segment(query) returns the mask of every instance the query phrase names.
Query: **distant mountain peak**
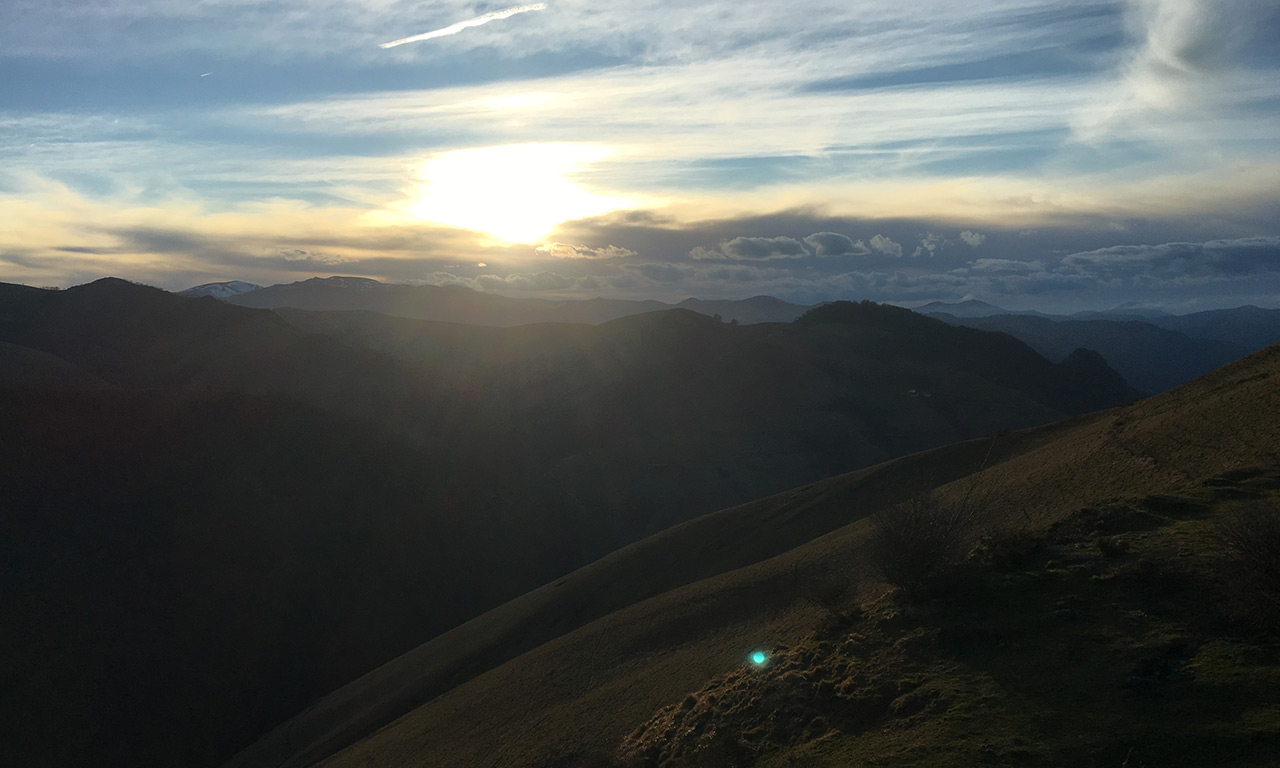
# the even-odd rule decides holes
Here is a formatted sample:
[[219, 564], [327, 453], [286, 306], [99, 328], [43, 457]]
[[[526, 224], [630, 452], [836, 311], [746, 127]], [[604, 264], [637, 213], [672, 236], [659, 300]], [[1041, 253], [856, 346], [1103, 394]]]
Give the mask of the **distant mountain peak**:
[[917, 323], [942, 324], [937, 320], [924, 316], [912, 310], [888, 304], [881, 304], [869, 300], [857, 301], [837, 301], [819, 305], [805, 312], [796, 322], [801, 323], [837, 323], [848, 324], [879, 323], [890, 319], [905, 323]]
[[194, 298], [209, 296], [219, 299], [224, 299], [259, 289], [263, 286], [242, 281], [228, 281], [202, 284], [178, 292], [178, 295]]
[[941, 313], [951, 314], [956, 317], [983, 317], [1000, 314], [1011, 314], [1010, 310], [976, 299], [969, 299], [958, 302], [951, 303], [936, 301], [916, 308], [912, 311], [922, 314]]
[[156, 287], [115, 277], [105, 277], [94, 281], [66, 289], [63, 293], [105, 297], [115, 297], [123, 295], [154, 294], [165, 294], [166, 292]]

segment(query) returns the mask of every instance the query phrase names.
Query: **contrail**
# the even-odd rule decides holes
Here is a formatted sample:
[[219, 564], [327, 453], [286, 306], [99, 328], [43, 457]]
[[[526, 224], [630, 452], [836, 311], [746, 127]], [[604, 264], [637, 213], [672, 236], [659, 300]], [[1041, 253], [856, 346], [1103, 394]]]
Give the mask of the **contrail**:
[[499, 11], [491, 12], [469, 20], [458, 22], [447, 27], [429, 32], [381, 44], [379, 47], [386, 49], [401, 45], [440, 37], [453, 35], [467, 28], [483, 25], [495, 20], [504, 19], [519, 14], [534, 11], [541, 11], [547, 8], [547, 3], [533, 3], [514, 7]]

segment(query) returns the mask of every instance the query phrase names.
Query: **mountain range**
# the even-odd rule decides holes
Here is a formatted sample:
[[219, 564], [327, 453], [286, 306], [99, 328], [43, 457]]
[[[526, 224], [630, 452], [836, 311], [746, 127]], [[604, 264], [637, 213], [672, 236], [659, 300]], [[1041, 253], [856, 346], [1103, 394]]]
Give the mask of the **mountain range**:
[[[809, 309], [791, 322], [736, 322], [681, 308], [630, 314], [600, 323], [460, 324], [355, 309], [255, 308], [107, 279], [61, 291], [0, 284], [0, 475], [8, 503], [0, 524], [0, 554], [12, 598], [0, 608], [0, 714], [22, 726], [0, 740], [0, 764], [219, 765], [313, 764], [588, 765], [609, 755], [666, 704], [731, 668], [744, 636], [784, 643], [812, 579], [852, 568], [864, 593], [873, 581], [838, 548], [866, 536], [866, 515], [926, 490], [952, 495], [979, 481], [1004, 516], [1046, 526], [1110, 493], [1151, 493], [1274, 455], [1274, 347], [1147, 401], [1095, 350], [1075, 347], [1053, 362], [1009, 334], [965, 327], [874, 302], [834, 302]], [[381, 287], [323, 281], [322, 291], [384, 293]], [[448, 293], [469, 307], [480, 293]]]
[[[972, 299], [954, 303], [932, 302], [912, 310], [952, 323], [1008, 333], [1056, 363], [1080, 347], [1095, 350], [1137, 390], [1149, 394], [1161, 392], [1280, 340], [1280, 312], [1251, 306], [1178, 315], [1146, 306], [1122, 305], [1107, 311], [1083, 311], [1068, 315], [1054, 315], [1032, 310], [1014, 312], [986, 302]], [[181, 292], [186, 296], [212, 295], [245, 306], [274, 309], [340, 310], [366, 311], [400, 317], [502, 327], [547, 322], [596, 324], [631, 315], [680, 308], [738, 323], [791, 322], [811, 308], [764, 296], [735, 301], [684, 300], [674, 305], [653, 301], [516, 299], [454, 286], [418, 286], [386, 284], [364, 278], [330, 277], [260, 288], [241, 282], [209, 284]]]
[[587, 300], [516, 299], [457, 286], [387, 284], [365, 278], [333, 276], [262, 288], [239, 282], [204, 285], [182, 291], [182, 295], [193, 296], [211, 295], [242, 306], [271, 309], [286, 308], [317, 310], [362, 310], [409, 318], [501, 327], [549, 322], [597, 324], [629, 315], [680, 308], [711, 316], [719, 316], [729, 323], [791, 322], [810, 308], [765, 296], [736, 301], [687, 299], [674, 305], [651, 300], [639, 301], [595, 298]]

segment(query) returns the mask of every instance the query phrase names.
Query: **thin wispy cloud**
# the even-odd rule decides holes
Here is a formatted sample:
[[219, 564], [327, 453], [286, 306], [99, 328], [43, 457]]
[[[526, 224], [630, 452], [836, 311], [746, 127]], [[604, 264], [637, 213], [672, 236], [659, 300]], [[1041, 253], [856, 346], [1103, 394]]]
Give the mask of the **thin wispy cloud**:
[[410, 43], [454, 35], [466, 29], [483, 25], [493, 21], [505, 19], [515, 15], [536, 11], [541, 11], [547, 8], [547, 3], [536, 3], [512, 7], [504, 10], [492, 12], [467, 20], [455, 23], [440, 29], [380, 44], [380, 48], [387, 49]]

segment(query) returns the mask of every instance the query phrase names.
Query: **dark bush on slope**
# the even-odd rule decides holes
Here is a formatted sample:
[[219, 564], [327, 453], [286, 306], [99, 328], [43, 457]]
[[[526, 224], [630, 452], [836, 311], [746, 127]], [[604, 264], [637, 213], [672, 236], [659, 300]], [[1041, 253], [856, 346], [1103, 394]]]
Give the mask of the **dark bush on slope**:
[[1259, 500], [1242, 503], [1230, 514], [1223, 517], [1218, 526], [1225, 552], [1228, 599], [1244, 616], [1265, 627], [1274, 627], [1280, 620], [1280, 508], [1270, 501]]
[[869, 563], [886, 582], [898, 588], [909, 598], [918, 598], [934, 593], [962, 562], [973, 540], [980, 521], [981, 507], [968, 498], [957, 501], [943, 501], [929, 494], [921, 494], [876, 513], [871, 517], [872, 529], [867, 541], [865, 555]]

